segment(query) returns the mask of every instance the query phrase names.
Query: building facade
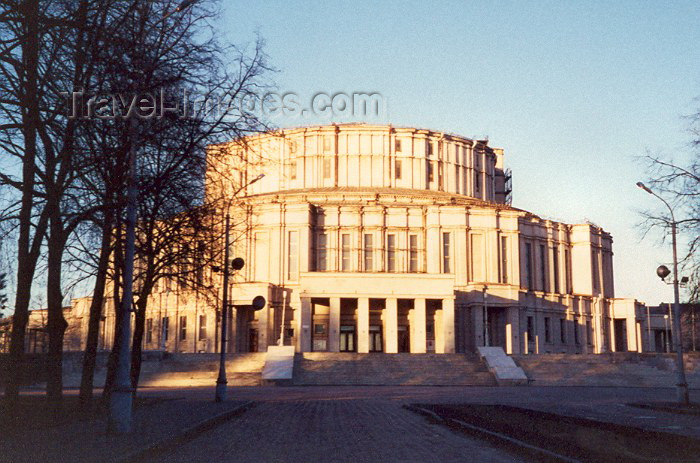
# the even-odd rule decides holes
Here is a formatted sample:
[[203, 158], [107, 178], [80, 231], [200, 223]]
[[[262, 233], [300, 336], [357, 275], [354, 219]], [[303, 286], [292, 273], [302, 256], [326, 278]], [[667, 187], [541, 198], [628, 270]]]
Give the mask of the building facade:
[[[594, 224], [562, 224], [510, 206], [510, 174], [505, 170], [503, 150], [489, 146], [488, 142], [430, 130], [359, 124], [346, 124], [291, 129], [255, 136], [211, 148], [224, 153], [207, 174], [207, 196], [226, 191], [238, 197], [230, 212], [241, 225], [230, 255], [244, 258], [246, 266], [234, 275], [231, 290], [234, 309], [228, 335], [231, 352], [265, 351], [267, 346], [280, 343], [296, 346], [296, 351], [449, 353], [470, 352], [483, 345], [500, 346], [508, 353], [598, 353], [619, 350], [640, 350], [637, 301], [614, 298], [612, 236]], [[149, 305], [144, 348], [191, 352], [215, 352], [219, 347], [217, 307], [193, 291], [160, 284]], [[107, 306], [100, 345], [109, 348], [114, 324], [113, 308]], [[264, 309], [254, 311], [249, 302], [259, 294], [267, 299]], [[220, 286], [220, 274], [210, 274], [211, 281]]]

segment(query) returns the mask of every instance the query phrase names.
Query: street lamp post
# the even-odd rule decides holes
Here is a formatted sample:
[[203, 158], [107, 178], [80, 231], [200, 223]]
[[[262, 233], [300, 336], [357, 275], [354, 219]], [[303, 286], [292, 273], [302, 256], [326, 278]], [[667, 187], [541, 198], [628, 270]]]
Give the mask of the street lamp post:
[[[231, 262], [229, 262], [230, 234], [230, 214], [227, 210], [225, 220], [225, 229], [224, 231], [225, 239], [223, 275], [223, 288], [221, 314], [221, 339], [219, 372], [216, 383], [215, 402], [223, 402], [226, 398], [227, 384], [225, 360], [226, 360], [226, 344], [228, 340], [226, 338], [229, 308], [229, 294], [228, 296], [230, 269], [239, 270], [244, 267], [244, 260], [241, 258], [236, 258]], [[251, 181], [239, 187], [231, 196], [235, 198], [238, 193], [248, 186], [262, 179], [265, 174], [260, 174]]]
[[676, 223], [672, 207], [662, 198], [641, 182], [637, 182], [637, 186], [648, 193], [654, 196], [664, 203], [670, 212], [673, 255], [673, 277], [674, 299], [672, 323], [675, 334], [673, 338], [674, 347], [676, 351], [677, 375], [677, 401], [682, 404], [687, 405], [689, 401], [688, 385], [686, 379], [684, 366], [681, 336], [679, 293], [678, 266], [677, 252]]

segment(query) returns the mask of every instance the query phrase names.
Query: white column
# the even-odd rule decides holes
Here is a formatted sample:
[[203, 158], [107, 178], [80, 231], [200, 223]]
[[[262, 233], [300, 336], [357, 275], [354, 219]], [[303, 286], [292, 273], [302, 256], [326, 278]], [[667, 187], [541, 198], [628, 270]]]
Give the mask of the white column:
[[422, 298], [414, 300], [414, 306], [413, 315], [411, 321], [411, 353], [426, 353], [426, 300]]
[[386, 301], [384, 313], [384, 326], [385, 348], [386, 353], [398, 353], [398, 317], [397, 298], [387, 298]]
[[328, 350], [330, 352], [338, 352], [339, 350], [340, 317], [340, 298], [330, 298], [330, 305], [329, 328], [328, 343], [329, 341]]
[[308, 297], [301, 297], [300, 332], [299, 331], [300, 345], [300, 352], [311, 352], [311, 335], [312, 313], [311, 299]]
[[358, 353], [369, 353], [369, 298], [358, 298], [357, 317], [358, 349]]
[[443, 345], [443, 353], [455, 353], [455, 324], [454, 301], [452, 298], [442, 299], [442, 319]]

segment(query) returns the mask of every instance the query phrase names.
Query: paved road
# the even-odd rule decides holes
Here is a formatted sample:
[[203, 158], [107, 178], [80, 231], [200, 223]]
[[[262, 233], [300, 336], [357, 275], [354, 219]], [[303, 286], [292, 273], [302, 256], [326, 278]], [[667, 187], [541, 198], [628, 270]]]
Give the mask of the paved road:
[[430, 423], [422, 417], [404, 409], [398, 401], [366, 399], [355, 400], [334, 397], [326, 400], [302, 400], [262, 401], [242, 415], [161, 457], [159, 461], [171, 463], [216, 462], [431, 462], [511, 462], [524, 461], [513, 455], [492, 447], [484, 442], [467, 437], [442, 426]]

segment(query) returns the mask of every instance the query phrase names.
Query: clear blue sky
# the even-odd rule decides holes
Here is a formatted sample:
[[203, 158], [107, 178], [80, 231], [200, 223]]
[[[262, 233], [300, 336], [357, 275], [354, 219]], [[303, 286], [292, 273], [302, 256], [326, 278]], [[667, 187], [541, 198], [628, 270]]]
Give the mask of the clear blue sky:
[[[700, 109], [700, 21], [699, 1], [607, 1], [333, 2], [249, 2], [225, 0], [221, 27], [236, 43], [250, 42], [256, 29], [266, 40], [271, 64], [280, 70], [274, 77], [279, 89], [310, 98], [315, 92], [380, 92], [386, 99], [387, 115], [372, 122], [423, 127], [490, 139], [492, 145], [506, 149], [506, 163], [514, 172], [514, 205], [540, 215], [569, 222], [593, 221], [613, 234], [617, 297], [634, 297], [651, 304], [672, 300], [672, 291], [654, 276], [656, 265], [670, 261], [670, 247], [658, 245], [659, 234], [640, 240], [637, 209], [656, 206], [656, 200], [635, 187], [635, 182], [644, 178], [644, 170], [636, 158], [647, 150], [675, 155], [677, 160], [689, 156], [687, 122], [683, 116]], [[279, 126], [330, 123], [331, 119], [307, 118], [293, 121], [279, 120]]]

